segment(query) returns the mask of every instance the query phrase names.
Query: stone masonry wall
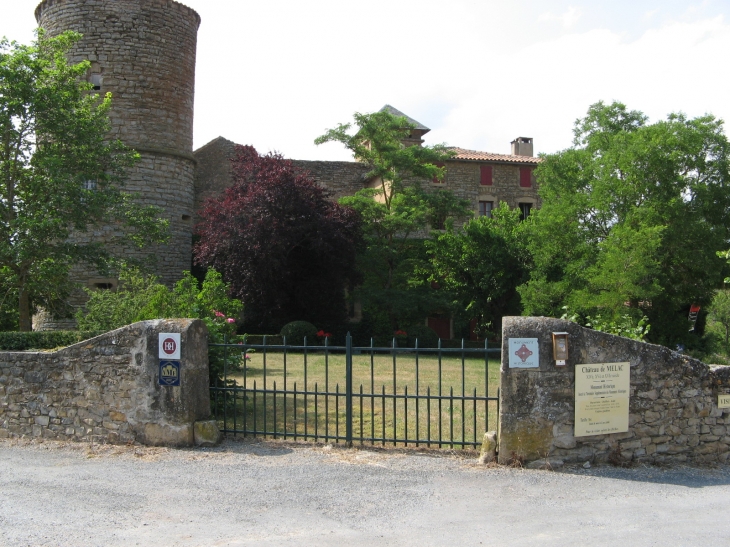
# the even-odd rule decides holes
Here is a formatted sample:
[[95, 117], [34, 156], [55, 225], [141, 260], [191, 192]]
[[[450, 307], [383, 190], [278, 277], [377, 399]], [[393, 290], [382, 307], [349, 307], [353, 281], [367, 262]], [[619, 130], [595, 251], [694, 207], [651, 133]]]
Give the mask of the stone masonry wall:
[[219, 197], [226, 188], [230, 187], [232, 183], [231, 160], [234, 156], [236, 144], [222, 137], [218, 137], [195, 151], [194, 155], [197, 162], [195, 171], [194, 198], [195, 223], [199, 221], [198, 213], [204, 205], [207, 199]]
[[[0, 352], [0, 438], [17, 437], [35, 437], [64, 440], [118, 443], [138, 442], [154, 445], [192, 445], [194, 440], [194, 422], [208, 419], [210, 415], [209, 382], [207, 351], [207, 329], [200, 320], [178, 319], [140, 322], [54, 352]], [[181, 387], [158, 386], [158, 336], [160, 332], [181, 332]]]
[[[535, 207], [539, 207], [540, 203], [537, 191], [537, 184], [534, 178], [532, 187], [524, 188], [520, 186], [520, 165], [491, 162], [449, 160], [446, 164], [447, 170], [443, 183], [435, 184], [431, 181], [419, 181], [426, 191], [434, 191], [441, 188], [453, 191], [457, 196], [467, 200], [472, 204], [474, 215], [478, 214], [478, 201], [493, 201], [496, 208], [502, 200], [513, 208], [524, 202], [533, 203]], [[235, 143], [219, 137], [194, 152], [198, 164], [195, 177], [195, 210], [198, 211], [207, 198], [217, 196], [231, 184], [230, 158], [235, 154]], [[336, 200], [344, 196], [352, 195], [359, 190], [369, 186], [365, 178], [368, 171], [366, 166], [357, 162], [291, 160], [294, 165], [310, 173], [318, 184], [332, 192], [332, 198]], [[483, 187], [480, 182], [480, 166], [483, 162], [493, 166], [493, 185]]]
[[[532, 187], [528, 188], [520, 186], [520, 166], [516, 165], [487, 162], [465, 161], [452, 160], [446, 162], [446, 175], [442, 184], [429, 183], [432, 188], [442, 187], [453, 191], [455, 195], [469, 201], [472, 205], [475, 217], [478, 213], [478, 201], [493, 201], [495, 209], [501, 202], [505, 202], [512, 208], [516, 208], [520, 202], [529, 202], [539, 209], [540, 203], [537, 191], [537, 184], [534, 177]], [[480, 167], [483, 164], [493, 165], [493, 185], [480, 185]]]
[[[138, 194], [140, 204], [158, 206], [170, 224], [171, 238], [167, 244], [141, 250], [106, 245], [112, 253], [129, 258], [156, 257], [152, 270], [168, 285], [174, 283], [191, 264], [191, 248], [194, 206], [194, 180], [195, 160], [192, 154], [194, 92], [197, 32], [201, 18], [192, 9], [171, 0], [44, 0], [36, 9], [37, 22], [52, 36], [67, 30], [75, 30], [84, 35], [69, 54], [71, 62], [90, 61], [89, 79], [100, 78], [100, 93], [112, 93], [110, 138], [116, 138], [140, 153], [141, 161], [130, 170], [125, 190]], [[118, 227], [108, 226], [93, 234], [96, 240], [106, 242]], [[94, 274], [79, 270], [77, 280], [84, 286]]]
[[[664, 347], [644, 343], [583, 328], [576, 324], [556, 319], [528, 317], [506, 317], [503, 321], [503, 350], [500, 401], [499, 462], [506, 463], [517, 456], [529, 461], [547, 459], [547, 465], [558, 466], [566, 462], [603, 462], [613, 460], [659, 463], [683, 462], [700, 463], [727, 463], [730, 456], [730, 409], [717, 408], [718, 394], [730, 393], [730, 367], [713, 367]], [[579, 437], [574, 437], [575, 364], [630, 362], [630, 387], [629, 432]], [[509, 338], [539, 338], [539, 369], [509, 369], [508, 342]], [[552, 332], [569, 332], [569, 359], [566, 367], [556, 367], [552, 355]]]

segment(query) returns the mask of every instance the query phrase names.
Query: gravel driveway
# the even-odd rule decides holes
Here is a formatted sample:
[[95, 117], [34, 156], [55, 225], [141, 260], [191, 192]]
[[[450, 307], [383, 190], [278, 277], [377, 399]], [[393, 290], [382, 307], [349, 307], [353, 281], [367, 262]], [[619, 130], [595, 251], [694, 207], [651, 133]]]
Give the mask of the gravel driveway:
[[484, 467], [471, 458], [443, 452], [388, 451], [230, 440], [218, 448], [182, 450], [0, 441], [0, 546], [199, 546], [278, 545], [356, 546], [389, 545], [408, 546], [493, 545], [506, 546], [539, 545], [730, 546], [730, 468], [716, 469], [638, 467], [626, 470], [609, 467], [564, 469], [558, 472]]

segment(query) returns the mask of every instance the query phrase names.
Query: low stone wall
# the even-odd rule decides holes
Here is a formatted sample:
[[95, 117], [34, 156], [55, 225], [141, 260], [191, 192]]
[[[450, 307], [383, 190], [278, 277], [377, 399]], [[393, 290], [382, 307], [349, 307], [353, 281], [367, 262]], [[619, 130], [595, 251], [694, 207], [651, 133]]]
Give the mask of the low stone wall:
[[[206, 325], [199, 320], [178, 319], [140, 322], [54, 352], [0, 352], [0, 438], [17, 437], [38, 437], [62, 440], [126, 443], [136, 442], [153, 445], [188, 446], [195, 442], [194, 423], [210, 418], [209, 382]], [[181, 386], [159, 386], [158, 334], [162, 333], [181, 333]]]
[[[717, 408], [718, 394], [730, 394], [730, 367], [713, 367], [664, 347], [644, 343], [583, 328], [576, 324], [556, 319], [528, 317], [504, 317], [500, 402], [499, 463], [509, 463], [517, 458], [540, 465], [559, 466], [566, 462], [627, 462], [631, 461], [661, 463], [681, 462], [702, 463], [728, 463], [730, 455], [730, 409]], [[574, 436], [575, 364], [630, 362], [629, 432], [579, 437]], [[539, 369], [509, 368], [509, 338], [537, 338], [539, 347]], [[565, 367], [557, 367], [553, 359], [552, 332], [569, 332], [569, 359]]]

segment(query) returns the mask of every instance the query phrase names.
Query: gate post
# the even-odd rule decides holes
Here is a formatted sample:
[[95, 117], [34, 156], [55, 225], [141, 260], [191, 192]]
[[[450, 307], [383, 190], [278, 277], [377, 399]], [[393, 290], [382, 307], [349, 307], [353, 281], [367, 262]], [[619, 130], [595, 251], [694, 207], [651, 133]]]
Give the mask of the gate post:
[[352, 446], [352, 375], [352, 340], [351, 335], [348, 331], [346, 339], [346, 420], [346, 443], [348, 447]]

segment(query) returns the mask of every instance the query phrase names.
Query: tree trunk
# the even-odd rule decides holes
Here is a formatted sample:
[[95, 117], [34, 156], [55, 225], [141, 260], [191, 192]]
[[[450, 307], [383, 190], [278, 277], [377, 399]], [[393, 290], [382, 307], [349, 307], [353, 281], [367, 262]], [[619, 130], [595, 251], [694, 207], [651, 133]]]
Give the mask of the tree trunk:
[[32, 330], [32, 326], [30, 310], [30, 300], [27, 291], [20, 289], [19, 294], [19, 331], [27, 332]]

